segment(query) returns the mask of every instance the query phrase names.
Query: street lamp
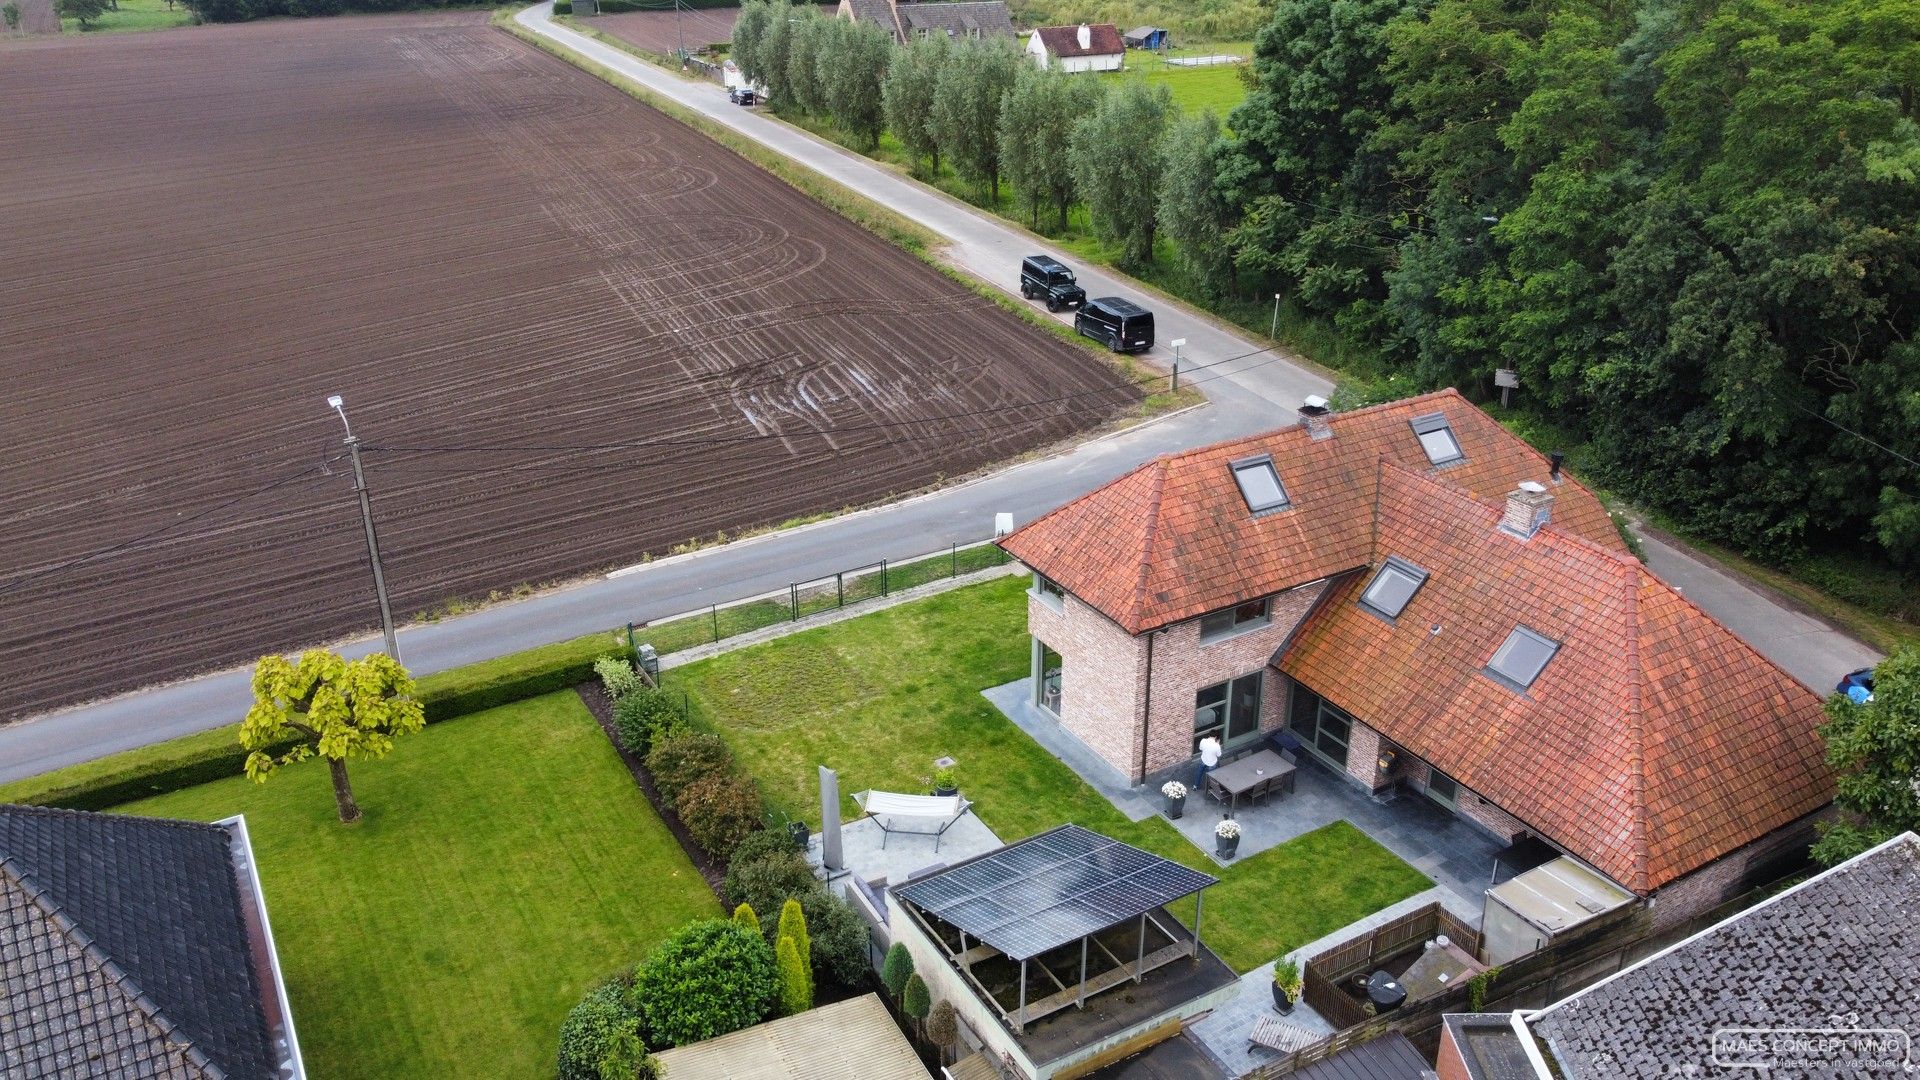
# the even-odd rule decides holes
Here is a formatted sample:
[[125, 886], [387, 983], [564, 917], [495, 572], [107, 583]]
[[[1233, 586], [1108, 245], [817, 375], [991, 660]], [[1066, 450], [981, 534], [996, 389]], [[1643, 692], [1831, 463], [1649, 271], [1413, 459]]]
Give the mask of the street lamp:
[[1281, 298], [1281, 294], [1277, 292], [1274, 295], [1274, 305], [1269, 338], [1277, 340], [1277, 324]]
[[1170, 344], [1174, 352], [1170, 392], [1177, 393], [1181, 355], [1181, 350], [1186, 343], [1186, 339], [1179, 338], [1171, 341]]
[[338, 415], [346, 431], [345, 444], [348, 448], [354, 470], [355, 484], [381, 615], [386, 653], [396, 661], [400, 660], [395, 629], [371, 510], [369, 493], [365, 482], [358, 437], [353, 433], [345, 411], [342, 396], [336, 394], [327, 397], [327, 403]]

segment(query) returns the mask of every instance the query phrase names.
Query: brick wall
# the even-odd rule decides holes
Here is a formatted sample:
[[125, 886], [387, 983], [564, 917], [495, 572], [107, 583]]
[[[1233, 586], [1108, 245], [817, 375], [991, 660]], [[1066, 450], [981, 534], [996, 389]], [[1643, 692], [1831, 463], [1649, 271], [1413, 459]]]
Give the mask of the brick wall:
[[1381, 785], [1377, 777], [1377, 760], [1382, 739], [1374, 729], [1356, 720], [1352, 726], [1349, 739], [1346, 768], [1348, 775], [1370, 791], [1377, 791]]
[[1441, 1030], [1441, 1038], [1436, 1063], [1437, 1080], [1473, 1080], [1459, 1049], [1455, 1042], [1451, 1025], [1443, 1024]]
[[1260, 729], [1273, 730], [1285, 724], [1285, 679], [1267, 665], [1323, 594], [1328, 583], [1316, 582], [1272, 597], [1269, 625], [1202, 645], [1198, 618], [1178, 624], [1154, 635], [1151, 684], [1152, 704], [1148, 732], [1147, 773], [1153, 774], [1193, 759], [1193, 720], [1198, 690], [1249, 673], [1264, 672]]
[[1145, 640], [1134, 638], [1093, 608], [1069, 594], [1058, 611], [1047, 598], [1029, 593], [1029, 633], [1061, 655], [1061, 725], [1125, 776], [1134, 776], [1138, 768], [1138, 719], [1145, 681]]
[[1652, 931], [1657, 933], [1688, 921], [1751, 889], [1789, 872], [1792, 865], [1807, 859], [1807, 850], [1816, 838], [1816, 823], [1828, 814], [1824, 810], [1759, 839], [1653, 892]]
[[1459, 815], [1472, 821], [1497, 836], [1509, 842], [1528, 829], [1524, 824], [1494, 804], [1463, 787], [1459, 789], [1456, 805]]

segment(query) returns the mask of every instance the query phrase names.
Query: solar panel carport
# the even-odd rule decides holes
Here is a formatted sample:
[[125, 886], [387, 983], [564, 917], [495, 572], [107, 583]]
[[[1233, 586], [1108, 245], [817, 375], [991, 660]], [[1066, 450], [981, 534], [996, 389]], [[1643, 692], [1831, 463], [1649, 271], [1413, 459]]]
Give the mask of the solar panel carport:
[[[924, 922], [931, 917], [959, 932], [959, 948], [948, 955], [1019, 1031], [1030, 1020], [1085, 1001], [1086, 996], [1130, 980], [1136, 982], [1153, 968], [1198, 954], [1201, 908], [1198, 901], [1192, 937], [1162, 925], [1152, 916], [1172, 902], [1201, 893], [1219, 879], [1069, 823], [896, 888], [893, 893]], [[1030, 1005], [1026, 992], [1028, 963], [1076, 942], [1080, 945], [1080, 978], [1070, 988], [1042, 964], [1042, 970], [1061, 991]], [[973, 975], [971, 965], [1000, 955], [1020, 965], [1018, 1006], [1010, 1013]], [[1088, 981], [1089, 948], [1098, 934], [1135, 920], [1140, 924], [1135, 956], [1126, 962], [1099, 946], [1114, 966]], [[1149, 954], [1147, 946], [1150, 925], [1169, 941]]]

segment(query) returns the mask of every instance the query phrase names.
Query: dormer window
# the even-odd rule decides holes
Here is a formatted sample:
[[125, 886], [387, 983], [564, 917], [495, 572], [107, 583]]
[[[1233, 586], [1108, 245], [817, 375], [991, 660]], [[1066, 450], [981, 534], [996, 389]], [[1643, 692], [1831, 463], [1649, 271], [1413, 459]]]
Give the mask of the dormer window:
[[1430, 413], [1411, 419], [1411, 426], [1431, 464], [1442, 465], [1461, 460], [1464, 455], [1447, 418], [1444, 413]]
[[1257, 514], [1286, 508], [1290, 503], [1270, 456], [1265, 454], [1232, 462], [1230, 468], [1250, 511]]
[[1360, 605], [1389, 620], [1398, 617], [1429, 576], [1428, 572], [1390, 555], [1360, 596]]
[[1559, 643], [1523, 626], [1517, 626], [1494, 654], [1486, 670], [1489, 675], [1514, 690], [1523, 692], [1529, 688], [1560, 647]]

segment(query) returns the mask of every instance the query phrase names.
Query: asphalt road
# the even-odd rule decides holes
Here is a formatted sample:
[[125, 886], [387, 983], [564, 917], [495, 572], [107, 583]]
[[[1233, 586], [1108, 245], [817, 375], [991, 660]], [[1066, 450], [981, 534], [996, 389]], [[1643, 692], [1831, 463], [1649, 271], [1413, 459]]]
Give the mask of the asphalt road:
[[[1302, 397], [1331, 392], [1331, 383], [1317, 372], [1189, 310], [1155, 298], [1158, 346], [1149, 359], [1169, 363], [1168, 342], [1181, 337], [1188, 380], [1206, 393], [1209, 404], [963, 484], [887, 506], [639, 567], [610, 577], [431, 624], [404, 628], [399, 636], [402, 657], [416, 674], [425, 674], [631, 622], [645, 622], [766, 592], [883, 558], [898, 560], [991, 535], [995, 513], [1008, 512], [1021, 523], [1113, 478], [1153, 456], [1291, 423]], [[956, 266], [1017, 296], [1019, 259], [1037, 251], [1061, 256], [1029, 235], [863, 158], [726, 100], [725, 91], [710, 83], [689, 81], [549, 22], [545, 4], [516, 16], [523, 25], [902, 213], [951, 241], [946, 255]], [[236, 721], [249, 701], [247, 670], [213, 674], [47, 715], [0, 730], [0, 782]], [[1648, 537], [1649, 562], [1656, 571], [1798, 678], [1824, 691], [1843, 673], [1878, 659], [1873, 651], [1687, 553]], [[1093, 268], [1077, 268], [1090, 295], [1142, 295], [1128, 280]], [[349, 644], [344, 651], [354, 655], [378, 648], [377, 635]]]

